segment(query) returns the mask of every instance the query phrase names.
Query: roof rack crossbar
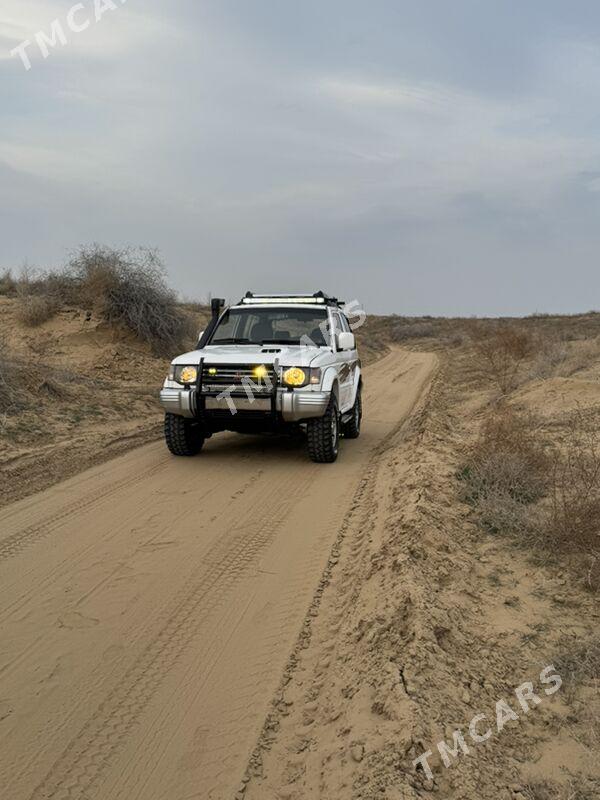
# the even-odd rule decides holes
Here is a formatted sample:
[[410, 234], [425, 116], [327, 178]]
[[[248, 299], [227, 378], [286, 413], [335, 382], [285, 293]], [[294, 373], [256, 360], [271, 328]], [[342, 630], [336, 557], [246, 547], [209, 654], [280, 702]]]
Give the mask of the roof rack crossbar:
[[331, 297], [321, 290], [313, 293], [297, 294], [256, 294], [248, 290], [240, 302], [243, 304], [266, 304], [270, 302], [278, 302], [302, 303], [306, 304], [315, 303], [339, 307], [344, 303], [335, 297]]

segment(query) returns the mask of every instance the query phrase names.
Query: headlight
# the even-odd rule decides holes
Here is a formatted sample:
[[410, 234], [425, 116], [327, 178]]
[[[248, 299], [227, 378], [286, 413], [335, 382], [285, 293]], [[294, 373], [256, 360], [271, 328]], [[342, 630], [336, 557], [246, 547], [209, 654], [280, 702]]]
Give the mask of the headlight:
[[182, 384], [191, 384], [197, 382], [198, 370], [197, 366], [187, 365], [176, 365], [173, 369], [173, 376], [172, 380]]
[[320, 383], [321, 377], [321, 370], [313, 368], [304, 368], [292, 367], [284, 370], [282, 378], [285, 385], [296, 388], [308, 385], [316, 385]]
[[299, 368], [293, 367], [284, 371], [283, 376], [283, 380], [286, 385], [294, 387], [297, 387], [305, 385], [307, 377], [305, 371]]

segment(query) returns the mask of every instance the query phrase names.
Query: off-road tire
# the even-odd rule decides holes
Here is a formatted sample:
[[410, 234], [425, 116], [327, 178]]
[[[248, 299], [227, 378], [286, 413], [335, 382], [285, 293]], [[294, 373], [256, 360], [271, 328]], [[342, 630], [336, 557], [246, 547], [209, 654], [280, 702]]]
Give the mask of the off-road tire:
[[354, 405], [351, 411], [352, 416], [350, 420], [342, 425], [342, 431], [345, 439], [357, 439], [360, 435], [362, 415], [362, 405], [361, 388], [359, 385]]
[[332, 463], [337, 460], [339, 448], [339, 415], [337, 402], [333, 394], [328, 407], [324, 415], [320, 418], [309, 420], [307, 426], [308, 452], [309, 456], [313, 462], [322, 463]]
[[177, 456], [193, 456], [199, 453], [203, 446], [205, 441], [198, 423], [176, 414], [166, 413], [164, 426], [165, 440], [168, 448], [171, 453]]

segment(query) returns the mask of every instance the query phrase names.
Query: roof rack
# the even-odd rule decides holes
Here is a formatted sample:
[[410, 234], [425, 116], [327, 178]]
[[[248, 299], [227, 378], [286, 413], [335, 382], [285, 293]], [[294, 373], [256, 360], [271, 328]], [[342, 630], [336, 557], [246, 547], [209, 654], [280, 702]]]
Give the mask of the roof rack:
[[249, 305], [259, 305], [280, 303], [293, 304], [320, 304], [338, 307], [343, 305], [344, 303], [336, 298], [329, 296], [321, 290], [312, 294], [273, 294], [267, 295], [255, 294], [248, 291], [242, 299], [240, 304]]

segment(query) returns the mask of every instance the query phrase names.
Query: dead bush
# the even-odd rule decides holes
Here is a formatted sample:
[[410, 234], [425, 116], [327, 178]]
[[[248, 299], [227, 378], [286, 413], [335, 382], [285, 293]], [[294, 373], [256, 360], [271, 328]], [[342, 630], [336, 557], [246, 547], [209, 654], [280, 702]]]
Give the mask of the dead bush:
[[25, 268], [17, 284], [17, 292], [21, 299], [19, 317], [24, 324], [37, 326], [49, 318], [63, 303], [95, 310], [101, 318], [111, 325], [121, 326], [133, 332], [141, 340], [148, 343], [156, 355], [168, 354], [182, 347], [194, 334], [190, 313], [186, 313], [178, 304], [176, 296], [166, 285], [163, 264], [155, 251], [142, 248], [136, 249], [128, 248], [119, 250], [95, 244], [80, 249], [72, 258], [67, 268], [59, 272], [37, 273]]
[[565, 377], [570, 377], [598, 362], [600, 359], [600, 337], [591, 337], [587, 339], [574, 340], [569, 344], [565, 343], [564, 345], [567, 350], [567, 354], [564, 360], [558, 364], [554, 374]]
[[14, 401], [15, 372], [13, 367], [4, 356], [0, 356], [0, 412], [4, 413], [9, 410]]
[[14, 296], [17, 291], [17, 282], [14, 278], [10, 269], [8, 269], [0, 274], [0, 295], [5, 296]]
[[19, 295], [19, 303], [16, 314], [19, 321], [23, 324], [29, 327], [37, 327], [53, 317], [60, 307], [60, 301], [57, 297], [50, 295], [43, 295], [31, 294], [31, 295]]
[[600, 587], [600, 439], [598, 431], [598, 413], [591, 410], [578, 410], [570, 421], [565, 440], [555, 453], [551, 474], [550, 507], [545, 534], [549, 546], [558, 551], [582, 555], [587, 565], [586, 581], [591, 588]]
[[[25, 266], [16, 282], [16, 295], [20, 300], [23, 307], [31, 306], [31, 314], [35, 317], [34, 310], [38, 309], [41, 316], [43, 306], [50, 308], [54, 306], [56, 312], [64, 303], [72, 303], [76, 304], [79, 298], [78, 289], [72, 277], [66, 271], [56, 272], [41, 272]], [[26, 319], [22, 320], [28, 324]]]
[[534, 338], [530, 333], [513, 323], [499, 323], [491, 329], [488, 325], [472, 325], [469, 332], [472, 344], [482, 376], [493, 382], [504, 395], [517, 388], [526, 360], [531, 357], [534, 351]]
[[93, 307], [106, 322], [112, 325], [120, 325], [130, 330], [141, 340], [149, 343], [156, 354], [167, 354], [181, 347], [185, 340], [193, 335], [189, 318], [178, 306], [176, 297], [165, 283], [163, 264], [155, 251], [140, 248], [119, 250], [94, 245], [82, 248], [72, 260], [67, 274], [71, 279], [78, 295], [80, 304], [86, 307]]
[[600, 682], [600, 636], [597, 635], [587, 640], [563, 638], [559, 645], [559, 652], [553, 662], [556, 669], [563, 679], [569, 683], [572, 688], [590, 681], [596, 685]]
[[63, 399], [69, 396], [69, 393], [64, 385], [60, 383], [51, 376], [47, 374], [42, 380], [37, 387], [37, 391], [40, 396], [55, 400]]
[[481, 525], [489, 531], [519, 534], [522, 540], [536, 547], [538, 554], [545, 553], [567, 557], [590, 589], [600, 590], [600, 454], [599, 413], [592, 410], [580, 411], [573, 415], [562, 441], [554, 447], [544, 443], [534, 418], [516, 412], [505, 405], [489, 417], [482, 427], [480, 435], [470, 453], [467, 465], [460, 474], [463, 484], [462, 498], [477, 507]]
[[21, 405], [23, 398], [21, 382], [18, 370], [18, 364], [16, 359], [8, 351], [5, 340], [0, 340], [0, 413], [4, 414]]
[[557, 374], [565, 363], [569, 355], [569, 350], [566, 343], [561, 339], [555, 336], [543, 335], [537, 335], [535, 339], [534, 349], [535, 353], [529, 372], [531, 377], [535, 379], [545, 379]]
[[597, 784], [589, 781], [580, 776], [570, 776], [566, 784], [560, 784], [553, 781], [544, 781], [532, 783], [527, 783], [523, 788], [522, 793], [527, 800], [597, 800]]
[[436, 336], [436, 331], [434, 325], [428, 322], [407, 322], [403, 324], [398, 324], [393, 327], [391, 331], [391, 339], [396, 342], [403, 341], [408, 339], [429, 338]]
[[503, 406], [495, 411], [483, 424], [479, 437], [470, 454], [468, 464], [460, 476], [465, 481], [464, 498], [470, 502], [478, 505], [483, 514], [486, 526], [492, 530], [517, 529], [524, 524], [524, 506], [534, 502], [545, 494], [551, 461], [545, 448], [539, 444], [535, 421], [529, 416], [520, 415], [508, 406]]
[[477, 505], [480, 525], [486, 530], [493, 533], [500, 533], [517, 535], [520, 539], [530, 539], [535, 529], [536, 521], [530, 506], [519, 501], [504, 490], [488, 488], [485, 494], [480, 495]]

